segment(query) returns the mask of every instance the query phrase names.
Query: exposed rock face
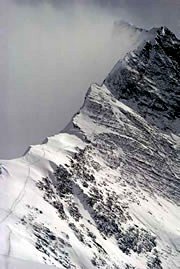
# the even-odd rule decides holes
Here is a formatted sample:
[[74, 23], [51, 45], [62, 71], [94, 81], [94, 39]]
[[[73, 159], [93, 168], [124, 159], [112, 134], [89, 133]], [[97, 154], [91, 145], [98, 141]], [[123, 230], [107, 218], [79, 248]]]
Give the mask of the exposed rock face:
[[116, 98], [125, 102], [148, 121], [159, 128], [166, 130], [167, 129], [173, 129], [174, 132], [179, 132], [179, 125], [175, 127], [171, 126], [171, 121], [174, 120], [179, 119], [180, 113], [179, 104], [180, 106], [180, 98], [179, 94], [180, 90], [180, 86], [179, 82], [180, 78], [180, 43], [173, 33], [163, 26], [159, 29], [152, 29], [151, 32], [155, 32], [155, 37], [152, 38], [144, 43], [142, 47], [133, 52], [131, 52], [125, 57], [124, 61], [120, 61], [111, 72], [105, 81], [105, 84], [111, 91]]
[[[12, 206], [7, 206], [7, 213], [0, 222], [2, 230], [10, 226], [9, 244], [13, 244], [8, 255], [27, 257], [31, 255], [33, 260], [55, 265], [59, 268], [88, 269], [98, 268], [113, 269], [178, 269], [180, 264], [178, 243], [180, 238], [179, 226], [180, 176], [178, 135], [180, 68], [180, 42], [166, 27], [150, 30], [149, 38], [135, 51], [128, 54], [123, 60], [119, 61], [107, 77], [102, 86], [92, 85], [88, 92], [83, 106], [79, 112], [73, 119], [67, 130], [68, 134], [60, 134], [49, 139], [46, 144], [32, 148], [23, 161], [14, 161], [15, 168], [27, 166], [28, 174], [22, 182], [18, 196], [12, 193]], [[22, 174], [13, 175], [13, 161], [4, 163], [10, 173], [6, 180], [14, 180], [20, 184], [18, 180], [23, 178]], [[28, 242], [29, 249], [17, 252], [18, 229], [25, 238], [20, 245]], [[11, 186], [4, 186], [5, 192], [11, 190]], [[7, 204], [11, 205], [10, 197]]]

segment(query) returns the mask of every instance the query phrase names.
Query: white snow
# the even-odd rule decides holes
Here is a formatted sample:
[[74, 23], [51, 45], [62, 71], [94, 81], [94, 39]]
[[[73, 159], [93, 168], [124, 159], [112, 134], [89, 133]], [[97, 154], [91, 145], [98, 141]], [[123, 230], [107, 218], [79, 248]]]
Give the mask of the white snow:
[[[34, 247], [34, 240], [32, 236], [26, 228], [19, 224], [19, 219], [25, 215], [27, 215], [29, 210], [26, 205], [29, 205], [33, 208], [38, 207], [38, 209], [45, 213], [38, 216], [37, 218], [38, 222], [43, 223], [55, 230], [59, 223], [59, 219], [54, 208], [47, 203], [43, 198], [41, 193], [35, 185], [36, 182], [49, 174], [52, 170], [52, 166], [53, 162], [55, 165], [68, 163], [71, 154], [76, 152], [76, 147], [83, 148], [85, 144], [78, 138], [72, 135], [66, 134], [59, 134], [50, 138], [46, 144], [35, 146], [31, 146], [26, 155], [21, 158], [9, 161], [1, 161], [2, 165], [2, 172], [0, 175], [0, 186], [1, 184], [0, 193], [0, 255], [3, 257], [11, 257], [21, 259], [34, 261], [43, 263], [42, 256]], [[15, 261], [8, 258], [9, 266], [8, 268], [15, 268], [16, 264], [21, 267], [21, 261]], [[63, 230], [62, 224], [61, 223], [58, 229]], [[70, 228], [68, 234], [72, 233]], [[3, 258], [2, 262], [8, 259]], [[75, 242], [74, 237], [71, 241]], [[22, 267], [23, 268], [24, 264], [22, 261]], [[9, 235], [11, 230], [11, 236]], [[8, 252], [10, 248], [10, 254]], [[37, 264], [37, 268], [40, 268]]]

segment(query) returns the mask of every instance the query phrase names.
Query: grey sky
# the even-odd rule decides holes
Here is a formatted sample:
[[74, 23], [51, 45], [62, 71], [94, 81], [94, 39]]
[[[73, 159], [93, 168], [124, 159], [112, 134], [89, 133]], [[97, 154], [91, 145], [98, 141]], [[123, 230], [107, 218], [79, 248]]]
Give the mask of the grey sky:
[[1, 130], [0, 137], [0, 159], [20, 156], [27, 148], [29, 144], [40, 143], [45, 137], [59, 132], [68, 122], [81, 105], [86, 91], [92, 82], [101, 83], [107, 74], [116, 62], [129, 48], [131, 41], [129, 33], [123, 33], [121, 44], [118, 40], [112, 40], [112, 30], [113, 20], [123, 19], [142, 27], [149, 28], [159, 25], [166, 25], [178, 34], [180, 25], [179, 20], [179, 1], [156, 0], [97, 1], [93, 4], [82, 0], [71, 1], [45, 0], [1, 0], [0, 7], [2, 14], [1, 18], [0, 45], [1, 70], [0, 77], [1, 86], [0, 99]]
[[20, 4], [36, 6], [44, 3], [48, 3], [57, 8], [62, 8], [62, 6], [71, 6], [72, 10], [75, 6], [80, 5], [89, 6], [94, 4], [96, 7], [100, 7], [110, 13], [117, 16], [125, 16], [132, 19], [132, 23], [138, 24], [145, 27], [150, 27], [153, 25], [166, 25], [178, 34], [180, 27], [180, 0], [90, 0], [92, 1], [86, 0], [13, 0]]

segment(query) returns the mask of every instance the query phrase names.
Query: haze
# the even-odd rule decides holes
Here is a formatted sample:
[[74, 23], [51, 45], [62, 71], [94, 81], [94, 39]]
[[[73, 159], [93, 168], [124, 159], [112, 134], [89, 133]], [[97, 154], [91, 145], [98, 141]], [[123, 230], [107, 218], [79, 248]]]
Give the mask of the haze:
[[[151, 1], [139, 1], [135, 6], [133, 1], [118, 1], [113, 1], [109, 4], [105, 1], [99, 1], [90, 5], [85, 1], [69, 1], [69, 3], [61, 1], [35, 1], [11, 0], [0, 4], [2, 8], [6, 9], [8, 16], [4, 16], [0, 34], [1, 44], [0, 42], [1, 72], [0, 78], [1, 84], [0, 105], [1, 119], [0, 152], [0, 159], [8, 159], [22, 155], [30, 144], [39, 144], [46, 137], [60, 132], [68, 123], [74, 113], [78, 110], [82, 103], [86, 92], [90, 84], [94, 82], [101, 83], [113, 66], [133, 45], [136, 40], [136, 36], [132, 36], [131, 32], [122, 32], [120, 37], [112, 36], [114, 21], [122, 19], [143, 27], [150, 28], [157, 25], [167, 25], [178, 34], [179, 29], [178, 2], [165, 0], [162, 6], [162, 1], [152, 1], [152, 4], [147, 6], [142, 3]], [[152, 14], [147, 14], [150, 5]], [[171, 11], [175, 14], [170, 17]], [[166, 18], [169, 13], [169, 20]]]

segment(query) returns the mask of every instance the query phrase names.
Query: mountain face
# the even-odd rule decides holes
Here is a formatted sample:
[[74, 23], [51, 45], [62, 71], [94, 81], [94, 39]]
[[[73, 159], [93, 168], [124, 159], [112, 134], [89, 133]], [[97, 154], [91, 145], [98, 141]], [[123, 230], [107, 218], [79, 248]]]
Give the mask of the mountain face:
[[180, 265], [180, 231], [179, 226], [180, 216], [179, 212], [180, 193], [179, 140], [179, 104], [180, 66], [180, 41], [165, 27], [150, 30], [146, 34], [146, 38], [136, 50], [127, 54], [125, 58], [119, 61], [104, 81], [102, 86], [93, 84], [88, 91], [83, 106], [63, 132], [47, 139], [44, 144], [30, 147], [29, 151], [21, 158], [14, 160], [1, 162], [0, 189], [0, 253], [6, 260], [4, 268], [10, 268], [6, 265], [12, 257], [55, 266], [59, 268], [78, 269], [178, 269]]
[[177, 126], [173, 126], [176, 120], [179, 121], [180, 111], [179, 107], [180, 103], [180, 98], [179, 94], [180, 88], [179, 84], [180, 76], [180, 43], [173, 33], [172, 33], [166, 28], [163, 27], [159, 29], [153, 29], [149, 32], [153, 34], [150, 40], [144, 42], [143, 46], [133, 52], [130, 52], [125, 58], [123, 62], [121, 61], [117, 64], [105, 80], [105, 84], [108, 88], [118, 100], [122, 100], [149, 122], [150, 124], [155, 125], [159, 128], [164, 130], [169, 129], [176, 133], [180, 133], [180, 122], [178, 122]]

